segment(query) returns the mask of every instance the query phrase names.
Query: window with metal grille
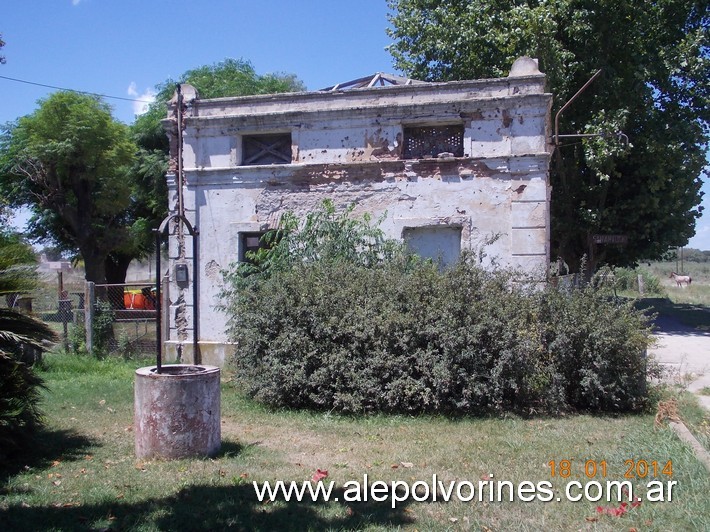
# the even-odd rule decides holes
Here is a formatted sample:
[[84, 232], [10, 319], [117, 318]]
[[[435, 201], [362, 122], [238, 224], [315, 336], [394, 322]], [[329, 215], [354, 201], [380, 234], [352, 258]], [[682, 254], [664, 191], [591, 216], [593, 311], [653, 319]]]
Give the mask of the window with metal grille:
[[451, 125], [447, 126], [404, 127], [404, 151], [403, 155], [404, 159], [414, 159], [435, 158], [444, 153], [452, 153], [454, 157], [463, 157], [463, 142], [464, 130], [463, 125]]
[[243, 150], [242, 165], [290, 164], [292, 162], [291, 135], [289, 132], [284, 134], [251, 135], [243, 137]]

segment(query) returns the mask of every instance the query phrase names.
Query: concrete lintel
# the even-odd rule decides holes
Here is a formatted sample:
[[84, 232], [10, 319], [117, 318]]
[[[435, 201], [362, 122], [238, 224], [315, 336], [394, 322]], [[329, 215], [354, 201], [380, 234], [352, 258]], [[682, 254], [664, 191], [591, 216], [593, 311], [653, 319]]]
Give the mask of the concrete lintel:
[[246, 134], [268, 131], [282, 131], [300, 127], [305, 122], [327, 122], [332, 120], [376, 118], [382, 124], [402, 122], [403, 117], [410, 117], [406, 122], [413, 124], [426, 121], [437, 122], [449, 120], [462, 120], [469, 114], [477, 115], [482, 112], [508, 109], [512, 116], [520, 116], [530, 112], [537, 117], [545, 114], [552, 96], [546, 93], [508, 95], [504, 94], [477, 97], [468, 93], [458, 95], [446, 92], [438, 100], [430, 101], [420, 98], [409, 100], [373, 98], [369, 101], [344, 102], [340, 100], [327, 100], [318, 105], [243, 106], [236, 99], [233, 106], [223, 110], [219, 115], [185, 117], [185, 124], [190, 129], [199, 128], [201, 136], [214, 128], [223, 128], [230, 133], [240, 132]]

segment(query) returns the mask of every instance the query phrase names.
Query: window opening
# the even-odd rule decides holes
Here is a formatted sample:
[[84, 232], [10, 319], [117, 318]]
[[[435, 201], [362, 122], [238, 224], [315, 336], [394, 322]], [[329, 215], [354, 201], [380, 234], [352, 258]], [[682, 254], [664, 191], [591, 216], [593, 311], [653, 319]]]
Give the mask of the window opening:
[[239, 261], [252, 263], [254, 261], [249, 257], [248, 252], [256, 252], [260, 249], [265, 249], [269, 247], [262, 238], [266, 232], [251, 232], [247, 233], [240, 233], [240, 244]]
[[461, 251], [461, 237], [462, 231], [461, 227], [446, 225], [437, 225], [433, 226], [413, 227], [405, 227], [402, 234], [404, 240], [411, 251], [423, 258], [432, 259], [441, 269], [455, 264], [459, 259]]
[[404, 127], [404, 159], [413, 159], [436, 158], [442, 153], [452, 153], [454, 157], [464, 157], [463, 146], [464, 129], [463, 125], [451, 125], [443, 126]]
[[291, 137], [290, 133], [284, 134], [254, 135], [243, 137], [243, 165], [289, 164], [292, 162]]

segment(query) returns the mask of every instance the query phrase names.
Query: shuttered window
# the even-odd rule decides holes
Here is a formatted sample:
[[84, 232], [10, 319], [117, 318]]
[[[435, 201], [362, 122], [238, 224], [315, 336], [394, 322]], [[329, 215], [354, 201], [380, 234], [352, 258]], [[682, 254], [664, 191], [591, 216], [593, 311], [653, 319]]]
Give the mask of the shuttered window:
[[292, 161], [291, 134], [280, 134], [254, 135], [243, 137], [243, 150], [242, 165], [259, 165], [282, 164], [290, 164]]

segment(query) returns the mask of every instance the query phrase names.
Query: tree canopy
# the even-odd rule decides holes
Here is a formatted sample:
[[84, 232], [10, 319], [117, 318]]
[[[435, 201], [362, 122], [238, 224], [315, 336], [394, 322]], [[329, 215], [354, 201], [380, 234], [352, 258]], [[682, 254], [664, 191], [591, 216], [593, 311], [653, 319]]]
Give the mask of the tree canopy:
[[[660, 256], [669, 246], [684, 245], [694, 233], [695, 221], [700, 215], [701, 188], [710, 129], [710, 18], [707, 0], [515, 0], [388, 0], [391, 10], [389, 35], [395, 40], [390, 49], [397, 67], [413, 78], [438, 81], [506, 76], [515, 58], [525, 54], [539, 59], [540, 70], [546, 73], [556, 112], [599, 68], [603, 72], [560, 117], [560, 133], [606, 134], [610, 136], [566, 139], [557, 147], [551, 168], [552, 198], [552, 253], [574, 267], [589, 250], [591, 234], [627, 234], [627, 246], [596, 246], [594, 261], [623, 265]], [[621, 130], [629, 137], [629, 146], [619, 142], [615, 134]]]
[[152, 244], [151, 230], [157, 227], [167, 214], [168, 204], [165, 175], [167, 170], [169, 150], [168, 139], [161, 123], [167, 116], [167, 104], [172, 97], [178, 83], [189, 83], [196, 88], [201, 98], [210, 98], [298, 91], [304, 89], [303, 84], [292, 74], [275, 74], [259, 75], [247, 60], [227, 59], [212, 65], [207, 65], [185, 72], [177, 81], [169, 79], [157, 86], [158, 92], [147, 113], [138, 117], [131, 128], [132, 135], [139, 148], [132, 168], [133, 184], [132, 202], [127, 214], [127, 222], [132, 229], [131, 246], [116, 251], [109, 258], [109, 270], [113, 282], [122, 282], [130, 260], [141, 256]]
[[14, 206], [29, 205], [33, 214], [28, 227], [29, 236], [37, 240], [52, 240], [66, 249], [78, 250], [84, 260], [87, 279], [101, 284], [106, 280], [105, 261], [109, 253], [125, 243], [128, 233], [123, 216], [131, 201], [129, 171], [136, 149], [130, 138], [127, 127], [112, 118], [110, 108], [95, 97], [69, 92], [58, 92], [41, 101], [39, 107], [33, 114], [20, 118], [16, 124], [6, 127], [0, 143], [0, 174], [6, 194]]
[[84, 260], [87, 279], [97, 282], [123, 283], [130, 260], [148, 255], [152, 249], [151, 230], [157, 227], [168, 211], [166, 175], [169, 146], [160, 121], [167, 117], [167, 105], [178, 83], [192, 83], [203, 97], [233, 96], [301, 90], [304, 86], [292, 75], [258, 75], [248, 61], [228, 59], [219, 63], [187, 71], [178, 81], [168, 80], [159, 86], [156, 100], [145, 115], [140, 116], [130, 128], [112, 119], [110, 107], [97, 98], [70, 92], [60, 92], [40, 101], [36, 112], [4, 127], [0, 141], [0, 191], [11, 206], [30, 205], [33, 214], [28, 227], [28, 237], [56, 244], [60, 251], [79, 253]]
[[228, 58], [223, 61], [189, 70], [176, 80], [169, 79], [158, 85], [156, 99], [150, 106], [148, 112], [138, 117], [132, 129], [140, 147], [147, 150], [159, 150], [168, 154], [168, 141], [161, 124], [161, 120], [165, 119], [167, 114], [167, 104], [174, 94], [177, 83], [188, 83], [196, 88], [201, 98], [214, 98], [300, 91], [306, 88], [293, 74], [271, 74], [261, 75], [257, 74], [252, 64], [246, 60]]

